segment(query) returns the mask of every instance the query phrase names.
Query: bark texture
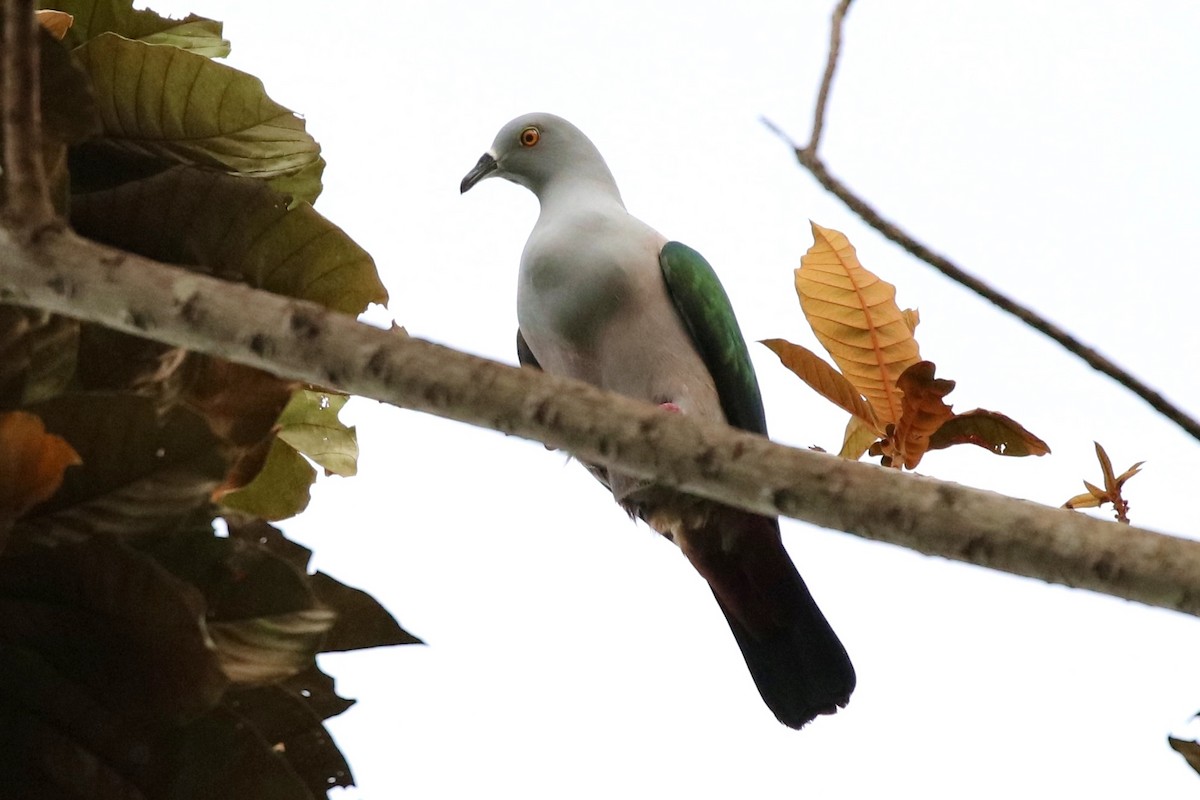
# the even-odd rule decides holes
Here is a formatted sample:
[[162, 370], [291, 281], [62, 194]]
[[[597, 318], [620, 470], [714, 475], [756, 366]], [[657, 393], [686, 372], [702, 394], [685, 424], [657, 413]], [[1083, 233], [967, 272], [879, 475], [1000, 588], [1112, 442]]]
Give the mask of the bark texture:
[[0, 227], [0, 301], [46, 310], [264, 369], [275, 374], [543, 442], [588, 460], [754, 512], [781, 515], [936, 555], [1200, 616], [1200, 542], [1182, 539], [954, 484], [785, 446], [725, 426], [705, 424], [569, 380], [488, 361], [393, 331], [380, 330], [318, 306], [193, 273], [84, 240], [63, 227], [49, 226], [28, 237]]

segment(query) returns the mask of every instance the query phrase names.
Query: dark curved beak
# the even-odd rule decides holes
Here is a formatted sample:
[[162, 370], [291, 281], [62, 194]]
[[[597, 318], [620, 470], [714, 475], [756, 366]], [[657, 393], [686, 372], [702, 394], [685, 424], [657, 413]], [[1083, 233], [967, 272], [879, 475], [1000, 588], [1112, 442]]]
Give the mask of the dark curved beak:
[[494, 157], [489, 153], [485, 153], [463, 179], [460, 185], [460, 193], [464, 193], [476, 184], [488, 176], [498, 168], [498, 163]]

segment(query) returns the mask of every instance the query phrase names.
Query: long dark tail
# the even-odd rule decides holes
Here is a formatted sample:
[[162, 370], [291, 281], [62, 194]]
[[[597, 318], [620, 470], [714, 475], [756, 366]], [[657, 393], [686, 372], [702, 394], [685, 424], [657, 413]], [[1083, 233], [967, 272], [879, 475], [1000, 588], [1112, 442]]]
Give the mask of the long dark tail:
[[706, 578], [729, 624], [763, 700], [784, 726], [801, 728], [818, 715], [831, 714], [847, 704], [857, 679], [847, 652], [815, 602], [783, 546], [777, 520], [730, 509], [721, 509], [702, 530], [690, 533], [682, 547], [692, 564]]

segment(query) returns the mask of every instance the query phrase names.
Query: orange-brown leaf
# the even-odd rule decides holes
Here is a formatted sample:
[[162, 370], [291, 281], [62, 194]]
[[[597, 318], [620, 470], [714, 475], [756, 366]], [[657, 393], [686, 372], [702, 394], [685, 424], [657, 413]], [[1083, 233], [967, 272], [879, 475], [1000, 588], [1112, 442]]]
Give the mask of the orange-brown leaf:
[[1083, 482], [1088, 491], [1087, 495], [1078, 495], [1068, 500], [1063, 507], [1068, 508], [1079, 508], [1096, 507], [1109, 502], [1114, 508], [1116, 519], [1120, 522], [1129, 524], [1129, 504], [1123, 495], [1124, 484], [1131, 478], [1140, 473], [1140, 467], [1146, 462], [1138, 462], [1126, 470], [1119, 476], [1115, 476], [1110, 457], [1099, 443], [1095, 442], [1095, 451], [1101, 467], [1104, 484], [1103, 488], [1096, 486], [1085, 480]]
[[999, 413], [982, 409], [975, 409], [955, 416], [944, 423], [930, 438], [928, 449], [933, 450], [965, 443], [973, 444], [986, 448], [999, 455], [1010, 456], [1041, 456], [1050, 452], [1048, 445], [1011, 418]]
[[879, 426], [872, 408], [850, 382], [825, 361], [807, 348], [781, 339], [768, 339], [761, 342], [775, 353], [784, 365], [817, 392], [873, 429]]
[[61, 485], [67, 467], [83, 463], [78, 454], [62, 437], [47, 433], [40, 417], [26, 412], [15, 411], [0, 414], [0, 518], [14, 519], [32, 507], [53, 495]]
[[39, 10], [34, 13], [39, 24], [56, 39], [61, 40], [65, 37], [67, 32], [73, 24], [75, 18], [70, 13], [54, 10]]
[[1136, 463], [1116, 478], [1116, 483], [1121, 486], [1132, 477], [1140, 473], [1140, 467], [1146, 463], [1145, 461], [1136, 462]]
[[955, 381], [935, 378], [936, 365], [928, 361], [921, 361], [907, 368], [900, 376], [897, 385], [902, 393], [902, 415], [896, 427], [895, 445], [906, 469], [912, 469], [918, 464], [930, 445], [931, 438], [946, 422], [954, 416], [951, 407], [944, 402], [943, 398], [954, 389]]
[[1100, 463], [1106, 489], [1111, 492], [1115, 485], [1116, 478], [1112, 466], [1111, 461], [1103, 447], [1098, 442], [1094, 442], [1095, 449], [1099, 463]]
[[800, 268], [795, 271], [795, 284], [802, 309], [810, 325], [845, 377], [870, 403], [880, 424], [898, 423], [902, 415], [901, 401], [896, 382], [905, 369], [920, 361], [919, 349], [911, 327], [916, 321], [915, 315], [906, 316], [895, 303], [895, 288], [862, 267], [853, 248], [842, 233], [813, 223], [814, 244], [802, 258]]
[[270, 434], [275, 422], [289, 401], [297, 383], [283, 380], [260, 370], [210, 357], [196, 357], [192, 366], [193, 375], [183, 399], [190, 408], [203, 416], [214, 433], [225, 442], [240, 447], [256, 446]]

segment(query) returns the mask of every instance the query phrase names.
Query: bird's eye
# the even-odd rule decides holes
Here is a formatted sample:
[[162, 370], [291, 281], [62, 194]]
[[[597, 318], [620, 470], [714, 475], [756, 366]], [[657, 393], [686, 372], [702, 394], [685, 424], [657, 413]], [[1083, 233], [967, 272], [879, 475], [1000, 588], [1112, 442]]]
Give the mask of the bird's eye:
[[537, 144], [540, 139], [540, 131], [535, 127], [530, 126], [522, 130], [519, 136], [520, 143], [524, 148], [532, 147]]

